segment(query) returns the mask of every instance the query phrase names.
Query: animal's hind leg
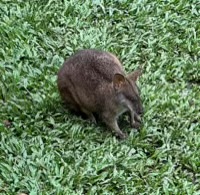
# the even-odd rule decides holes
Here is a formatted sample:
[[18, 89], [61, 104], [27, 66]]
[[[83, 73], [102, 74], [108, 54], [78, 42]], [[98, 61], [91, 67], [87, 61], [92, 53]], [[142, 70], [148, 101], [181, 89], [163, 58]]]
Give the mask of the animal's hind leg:
[[64, 104], [66, 107], [67, 108], [76, 112], [80, 112], [80, 109], [77, 103], [70, 98], [69, 97], [65, 97], [63, 98]]
[[72, 110], [78, 113], [79, 111], [80, 113], [80, 108], [76, 101], [74, 99], [69, 89], [65, 87], [66, 88], [61, 88], [60, 91], [61, 96], [64, 102], [65, 106], [71, 110]]
[[76, 114], [79, 115], [84, 118], [86, 117], [92, 122], [96, 124], [96, 120], [93, 114], [87, 110], [79, 106], [76, 102], [71, 99], [68, 98], [66, 102], [66, 98], [65, 100], [65, 104], [67, 107], [68, 108]]
[[88, 118], [91, 122], [96, 124], [96, 120], [92, 112], [89, 111], [84, 108], [81, 108], [81, 111], [85, 114], [86, 114]]

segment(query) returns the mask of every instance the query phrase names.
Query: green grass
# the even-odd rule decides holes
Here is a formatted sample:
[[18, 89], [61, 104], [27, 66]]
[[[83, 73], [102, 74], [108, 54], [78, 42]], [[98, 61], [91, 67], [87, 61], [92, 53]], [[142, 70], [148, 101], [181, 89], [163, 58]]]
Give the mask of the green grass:
[[[1, 0], [0, 5], [0, 194], [16, 194], [22, 192], [32, 195], [45, 194], [130, 194], [200, 194], [200, 64], [200, 1], [174, 0], [169, 1], [143, 0], [138, 1], [124, 0], [112, 0], [108, 1], [98, 0], [89, 1], [71, 0], [58, 1], [54, 0], [45, 0], [41, 1], [31, 0]], [[64, 60], [76, 51], [84, 48], [96, 48], [115, 53], [122, 61], [126, 71], [130, 72], [138, 67], [143, 67], [144, 71], [139, 83], [145, 110], [145, 114], [143, 118], [143, 127], [140, 132], [131, 129], [126, 120], [122, 119], [120, 125], [124, 131], [129, 133], [128, 139], [124, 141], [119, 141], [102, 125], [95, 125], [69, 113], [62, 105], [56, 86], [56, 75]]]

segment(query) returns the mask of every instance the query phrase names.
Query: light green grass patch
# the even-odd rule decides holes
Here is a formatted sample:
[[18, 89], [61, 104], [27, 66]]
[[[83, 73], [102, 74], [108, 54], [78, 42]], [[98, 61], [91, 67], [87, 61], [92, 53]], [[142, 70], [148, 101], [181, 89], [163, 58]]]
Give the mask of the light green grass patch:
[[[1, 0], [0, 5], [0, 194], [15, 194], [22, 192], [32, 195], [39, 194], [194, 194], [200, 194], [200, 102], [200, 3], [196, 1], [154, 1], [143, 0], [139, 1], [122, 0], [118, 1], [113, 0], [109, 1], [98, 0], [92, 1], [65, 0], [61, 1], [49, 0], [41, 1]], [[138, 67], [142, 67], [144, 71], [139, 83], [145, 110], [145, 114], [143, 118], [143, 126], [140, 132], [131, 129], [126, 120], [121, 120], [120, 126], [130, 134], [126, 141], [119, 141], [101, 124], [95, 125], [69, 113], [62, 105], [56, 86], [56, 75], [64, 60], [77, 50], [85, 48], [96, 48], [115, 53], [122, 61], [126, 71], [130, 72]]]

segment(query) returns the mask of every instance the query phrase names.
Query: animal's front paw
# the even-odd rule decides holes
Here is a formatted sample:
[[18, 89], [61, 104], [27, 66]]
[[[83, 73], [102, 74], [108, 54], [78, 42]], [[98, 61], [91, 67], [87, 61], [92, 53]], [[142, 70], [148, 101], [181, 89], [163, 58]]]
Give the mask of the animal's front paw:
[[133, 123], [132, 122], [132, 127], [136, 129], [139, 129], [141, 127], [141, 123], [136, 121]]
[[129, 136], [125, 133], [119, 132], [121, 133], [117, 132], [116, 135], [116, 137], [120, 139], [121, 140], [123, 140], [127, 138]]

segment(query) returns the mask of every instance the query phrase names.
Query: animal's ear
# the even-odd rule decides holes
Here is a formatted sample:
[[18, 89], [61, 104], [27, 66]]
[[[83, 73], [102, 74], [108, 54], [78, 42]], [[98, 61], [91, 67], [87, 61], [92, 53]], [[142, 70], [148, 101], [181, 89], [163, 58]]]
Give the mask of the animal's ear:
[[122, 75], [117, 73], [117, 74], [114, 75], [113, 80], [113, 85], [116, 91], [117, 90], [118, 90], [122, 88], [125, 83], [125, 77]]
[[141, 75], [142, 75], [142, 71], [141, 70], [137, 70], [133, 72], [128, 75], [128, 78], [133, 81], [136, 82]]

